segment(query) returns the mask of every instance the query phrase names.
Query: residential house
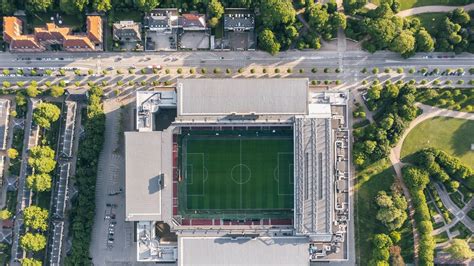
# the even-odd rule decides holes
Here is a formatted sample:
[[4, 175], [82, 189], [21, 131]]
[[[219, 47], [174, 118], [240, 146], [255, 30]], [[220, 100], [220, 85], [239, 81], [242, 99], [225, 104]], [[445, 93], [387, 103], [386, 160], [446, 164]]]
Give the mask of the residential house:
[[145, 39], [145, 50], [149, 51], [170, 50], [176, 50], [177, 46], [177, 40], [179, 24], [178, 21], [179, 17], [178, 13], [178, 9], [174, 8], [164, 8], [162, 9], [155, 9], [146, 15], [144, 19], [144, 27], [146, 36]]
[[204, 14], [190, 13], [188, 14], [182, 14], [179, 22], [181, 30], [179, 35], [178, 48], [185, 49], [190, 49], [194, 50], [199, 49], [210, 49], [210, 31], [206, 23], [206, 17]]
[[126, 50], [131, 50], [135, 49], [142, 48], [141, 41], [141, 27], [140, 23], [137, 23], [133, 21], [122, 21], [113, 24], [113, 40], [119, 42], [122, 48]]
[[245, 9], [235, 8], [229, 8], [224, 15], [223, 20], [224, 36], [222, 42], [222, 49], [239, 50], [254, 50], [256, 45], [255, 24], [255, 17], [254, 13], [249, 10]]

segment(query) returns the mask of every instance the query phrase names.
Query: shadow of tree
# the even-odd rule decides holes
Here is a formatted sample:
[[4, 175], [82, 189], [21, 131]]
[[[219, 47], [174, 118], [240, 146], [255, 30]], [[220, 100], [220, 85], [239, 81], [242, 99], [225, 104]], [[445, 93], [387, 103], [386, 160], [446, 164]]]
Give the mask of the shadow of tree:
[[450, 144], [454, 151], [454, 155], [459, 156], [464, 155], [469, 152], [474, 152], [471, 149], [471, 145], [474, 144], [474, 121], [466, 120], [453, 134], [452, 138], [450, 140]]

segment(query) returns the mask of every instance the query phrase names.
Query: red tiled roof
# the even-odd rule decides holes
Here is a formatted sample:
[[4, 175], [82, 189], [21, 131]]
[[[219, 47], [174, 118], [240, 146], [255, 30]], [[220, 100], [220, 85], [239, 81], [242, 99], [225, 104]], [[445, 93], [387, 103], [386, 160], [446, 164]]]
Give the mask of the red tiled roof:
[[102, 43], [102, 21], [100, 16], [88, 16], [87, 19], [87, 34], [90, 40], [95, 43]]
[[87, 35], [72, 35], [71, 29], [67, 27], [60, 27], [53, 23], [48, 23], [43, 27], [35, 27], [33, 35], [22, 35], [21, 29], [22, 21], [15, 17], [3, 17], [4, 35], [4, 40], [10, 44], [10, 48], [19, 51], [31, 50], [42, 51], [46, 49], [41, 42], [47, 42], [52, 41], [58, 43], [62, 43], [66, 50], [95, 50], [95, 43], [102, 43], [102, 19], [98, 16], [89, 16], [87, 19]]
[[95, 49], [95, 45], [86, 37], [84, 36], [71, 36], [73, 37], [68, 37], [63, 43], [64, 48], [67, 50], [84, 49], [88, 49], [92, 50]]

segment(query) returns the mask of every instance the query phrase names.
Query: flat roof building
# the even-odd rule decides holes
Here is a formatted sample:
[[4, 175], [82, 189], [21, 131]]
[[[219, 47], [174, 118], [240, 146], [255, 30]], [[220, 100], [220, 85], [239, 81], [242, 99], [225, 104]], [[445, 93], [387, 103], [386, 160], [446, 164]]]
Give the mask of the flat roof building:
[[[347, 261], [349, 257], [348, 223], [350, 219], [349, 176], [349, 138], [347, 104], [349, 94], [342, 92], [314, 92], [309, 90], [309, 79], [178, 79], [175, 91], [163, 88], [155, 91], [137, 92], [136, 115], [136, 132], [125, 132], [126, 206], [126, 220], [139, 222], [137, 231], [142, 241], [137, 240], [138, 259], [144, 261], [168, 261], [177, 260], [178, 265], [265, 265], [309, 265], [310, 261]], [[183, 136], [192, 136], [204, 139], [207, 135], [217, 138], [231, 136], [232, 140], [242, 137], [249, 128], [256, 129], [256, 137], [263, 136], [265, 130], [271, 134], [276, 133], [275, 127], [289, 131], [290, 170], [292, 195], [288, 217], [258, 216], [241, 218], [238, 213], [224, 214], [225, 210], [210, 217], [208, 208], [201, 210], [179, 209], [196, 198], [179, 199], [181, 193], [186, 193], [187, 175], [182, 173], [189, 167], [199, 169], [197, 164], [182, 166], [182, 158], [179, 152], [186, 144], [181, 141]], [[153, 240], [153, 222], [165, 222], [177, 237], [174, 248], [158, 241], [160, 236]], [[176, 108], [175, 119], [168, 128], [156, 132], [153, 122], [163, 120], [159, 115], [160, 110]], [[207, 167], [202, 166], [202, 177], [209, 175]], [[154, 113], [158, 113], [157, 119], [152, 118]], [[193, 180], [200, 180], [193, 173]], [[229, 131], [238, 133], [225, 135]], [[190, 153], [201, 154], [199, 150]]]

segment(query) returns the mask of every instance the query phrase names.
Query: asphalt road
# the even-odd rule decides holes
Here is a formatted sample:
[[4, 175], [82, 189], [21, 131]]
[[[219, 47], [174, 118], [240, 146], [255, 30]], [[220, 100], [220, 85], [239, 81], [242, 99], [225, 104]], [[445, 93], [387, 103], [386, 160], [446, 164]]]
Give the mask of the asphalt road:
[[[276, 56], [271, 56], [265, 52], [257, 51], [235, 52], [219, 52], [197, 51], [193, 52], [172, 52], [150, 53], [59, 53], [25, 54], [0, 54], [0, 68], [13, 67], [75, 67], [99, 70], [111, 67], [117, 67], [126, 68], [134, 66], [140, 68], [159, 64], [163, 67], [205, 67], [209, 68], [220, 67], [220, 69], [242, 67], [278, 67], [338, 67], [341, 57], [343, 69], [356, 69], [378, 67], [454, 67], [468, 67], [473, 65], [474, 55], [470, 54], [455, 55], [451, 53], [437, 53], [421, 54], [405, 60], [397, 54], [389, 52], [379, 52], [372, 54], [360, 51], [332, 52], [295, 51], [283, 52]], [[449, 58], [438, 58], [438, 56], [444, 56]], [[63, 60], [54, 60], [56, 58], [63, 58]], [[52, 60], [44, 60], [50, 57]]]

